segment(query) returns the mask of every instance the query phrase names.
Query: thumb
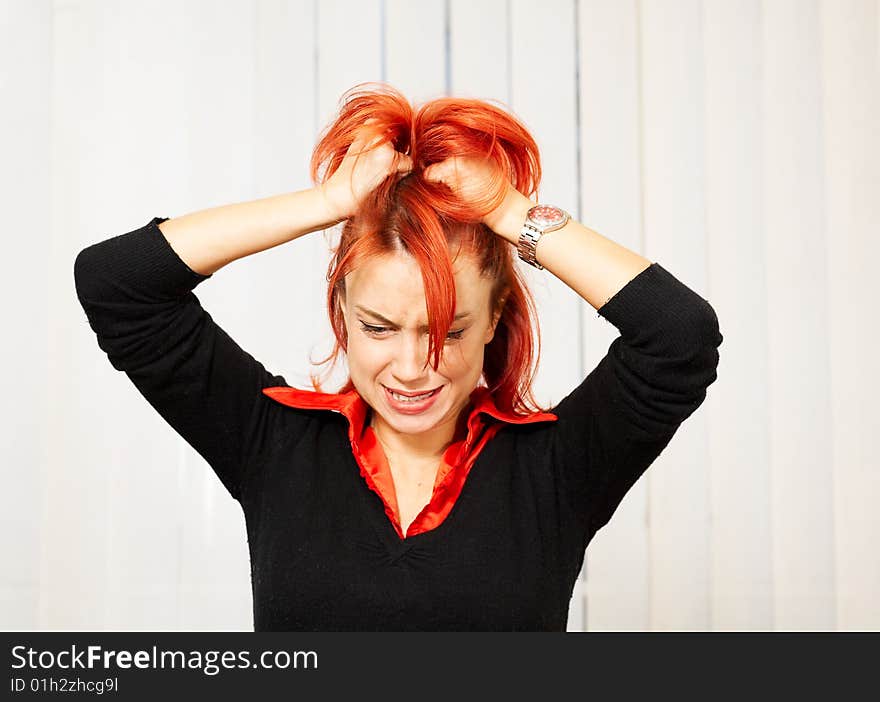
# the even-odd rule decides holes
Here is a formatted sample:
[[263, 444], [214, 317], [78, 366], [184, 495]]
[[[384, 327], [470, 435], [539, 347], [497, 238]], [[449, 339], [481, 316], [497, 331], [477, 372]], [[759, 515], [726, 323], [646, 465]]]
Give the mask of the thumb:
[[413, 166], [412, 158], [405, 154], [399, 154], [396, 172], [405, 174], [411, 171]]

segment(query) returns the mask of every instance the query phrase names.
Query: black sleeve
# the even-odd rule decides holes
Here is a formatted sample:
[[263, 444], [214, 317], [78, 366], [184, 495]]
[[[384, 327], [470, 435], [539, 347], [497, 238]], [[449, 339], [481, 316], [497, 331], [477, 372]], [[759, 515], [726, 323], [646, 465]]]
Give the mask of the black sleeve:
[[79, 252], [74, 263], [75, 290], [98, 342], [114, 368], [125, 372], [142, 395], [174, 429], [208, 462], [230, 494], [238, 501], [247, 456], [259, 434], [269, 400], [261, 392], [261, 388], [287, 384], [282, 377], [271, 374], [222, 330], [205, 310], [191, 290], [211, 276], [192, 272], [170, 245], [157, 225], [168, 218], [154, 218], [146, 226], [92, 245]]
[[708, 302], [655, 262], [630, 281], [597, 311], [620, 331], [595, 369], [552, 410], [558, 416], [555, 451], [563, 470], [566, 487], [576, 513], [584, 520], [589, 538], [609, 521], [624, 496], [670, 441], [680, 424], [704, 402], [708, 386], [717, 380], [718, 349], [723, 339], [715, 312]]

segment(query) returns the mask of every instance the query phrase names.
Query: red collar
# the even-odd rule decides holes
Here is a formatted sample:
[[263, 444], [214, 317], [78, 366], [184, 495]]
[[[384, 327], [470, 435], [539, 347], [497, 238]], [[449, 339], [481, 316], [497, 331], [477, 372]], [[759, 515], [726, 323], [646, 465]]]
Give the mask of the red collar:
[[[286, 386], [263, 388], [264, 394], [284, 405], [304, 409], [325, 409], [339, 412], [347, 417], [350, 423], [350, 434], [353, 439], [363, 434], [363, 424], [370, 408], [355, 389], [345, 393], [322, 393], [311, 390], [303, 390]], [[479, 413], [484, 413], [498, 420], [513, 424], [520, 424], [544, 421], [556, 421], [556, 414], [539, 412], [524, 416], [503, 411], [497, 407], [491, 394], [486, 386], [478, 385], [471, 393], [471, 410], [468, 417], [468, 434], [472, 434]]]
[[[478, 454], [488, 441], [504, 424], [521, 424], [557, 420], [556, 414], [539, 412], [526, 415], [518, 415], [498, 409], [487, 386], [478, 385], [470, 395], [470, 411], [460, 419], [453, 442], [445, 452], [435, 480], [434, 491], [431, 499], [408, 527], [406, 537], [436, 528], [450, 511], [462, 488], [466, 477]], [[386, 512], [400, 538], [404, 538], [392, 475], [383, 451], [371, 427], [364, 425], [370, 408], [355, 389], [345, 393], [324, 393], [285, 386], [263, 388], [262, 393], [283, 405], [303, 409], [317, 409], [335, 411], [345, 415], [349, 422], [349, 440], [363, 477], [369, 486], [382, 499]], [[483, 413], [497, 421], [483, 421]]]

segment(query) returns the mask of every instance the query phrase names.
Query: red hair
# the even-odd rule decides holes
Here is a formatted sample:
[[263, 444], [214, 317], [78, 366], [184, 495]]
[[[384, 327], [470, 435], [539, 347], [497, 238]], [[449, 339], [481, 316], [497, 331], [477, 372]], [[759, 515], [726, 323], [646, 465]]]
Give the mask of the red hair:
[[[428, 356], [436, 370], [456, 309], [452, 248], [474, 257], [481, 275], [493, 281], [490, 314], [500, 313], [493, 340], [485, 348], [483, 375], [499, 409], [519, 414], [547, 410], [536, 405], [531, 388], [540, 353], [540, 333], [534, 301], [516, 262], [514, 248], [479, 220], [500, 205], [506, 193], [506, 181], [529, 198], [536, 194], [542, 171], [537, 145], [523, 124], [506, 111], [482, 100], [445, 97], [427, 102], [416, 111], [399, 91], [385, 83], [361, 83], [342, 95], [338, 115], [324, 131], [311, 157], [310, 174], [315, 185], [326, 181], [336, 171], [361, 128], [368, 131], [366, 143], [380, 134], [390, 140], [396, 150], [411, 156], [414, 168], [405, 177], [390, 176], [366, 198], [357, 212], [344, 223], [328, 269], [327, 306], [336, 341], [332, 352], [318, 364], [332, 360], [331, 369], [348, 341], [341, 304], [345, 294], [345, 276], [369, 258], [405, 251], [421, 268], [428, 314], [429, 336]], [[446, 185], [422, 178], [424, 169], [453, 155], [486, 158], [496, 176], [482, 199], [463, 202]], [[319, 380], [310, 373], [313, 389], [322, 392]], [[350, 376], [339, 393], [354, 389]], [[532, 340], [532, 328], [536, 329], [537, 353]], [[363, 124], [370, 117], [376, 122]]]

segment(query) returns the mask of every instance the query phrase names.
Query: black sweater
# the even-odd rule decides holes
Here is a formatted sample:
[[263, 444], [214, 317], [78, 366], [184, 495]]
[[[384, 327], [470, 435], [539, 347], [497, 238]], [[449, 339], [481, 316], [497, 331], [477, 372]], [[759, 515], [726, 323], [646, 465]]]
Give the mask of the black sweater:
[[551, 410], [558, 420], [503, 425], [481, 449], [449, 514], [436, 528], [402, 539], [394, 529], [379, 494], [366, 483], [353, 449], [348, 416], [335, 411], [294, 407], [271, 398], [263, 389], [289, 385], [240, 348], [214, 321], [191, 290], [209, 277], [194, 272], [178, 257], [157, 226], [165, 218], [155, 218], [143, 227], [89, 246], [79, 253], [74, 264], [75, 289], [99, 344], [115, 368], [126, 373], [141, 394], [207, 462], [243, 510], [249, 544], [255, 630], [566, 630], [570, 598], [590, 540], [611, 516], [629, 489], [667, 445], [681, 423], [699, 407], [715, 377], [722, 337], [712, 306], [656, 262], [640, 273], [598, 311], [621, 332], [594, 370]]

